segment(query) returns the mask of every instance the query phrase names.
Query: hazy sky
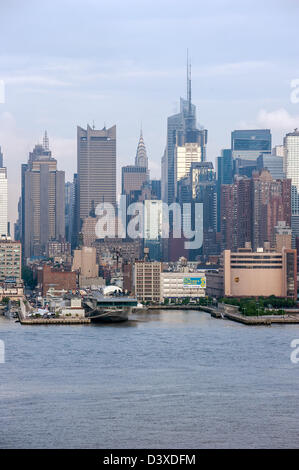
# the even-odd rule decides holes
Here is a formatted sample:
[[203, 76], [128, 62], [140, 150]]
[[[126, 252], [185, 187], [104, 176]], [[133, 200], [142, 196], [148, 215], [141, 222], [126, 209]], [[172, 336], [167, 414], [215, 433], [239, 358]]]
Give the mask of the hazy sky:
[[48, 131], [53, 156], [57, 158], [59, 169], [66, 170], [66, 179], [70, 180], [76, 169], [76, 126], [94, 122], [97, 127], [117, 125], [117, 149], [118, 167], [134, 162], [141, 122], [153, 177], [160, 177], [160, 160], [166, 143], [166, 118], [178, 110], [179, 97], [186, 94], [186, 51], [188, 47], [192, 62], [192, 89], [193, 101], [197, 106], [199, 123], [208, 129], [208, 159], [214, 161], [221, 149], [230, 146], [230, 132], [237, 128], [271, 127], [273, 134], [273, 144], [280, 144], [285, 132], [299, 125], [299, 104], [290, 103], [291, 80], [299, 78], [298, 45], [299, 0], [268, 1], [202, 0], [108, 0], [70, 0], [32, 1], [0, 0], [0, 79], [5, 81], [5, 103], [0, 105], [0, 143], [8, 169], [9, 185], [9, 213], [11, 220], [15, 220], [17, 202], [20, 191], [20, 164], [27, 161], [28, 153], [36, 143], [41, 142], [44, 129]]

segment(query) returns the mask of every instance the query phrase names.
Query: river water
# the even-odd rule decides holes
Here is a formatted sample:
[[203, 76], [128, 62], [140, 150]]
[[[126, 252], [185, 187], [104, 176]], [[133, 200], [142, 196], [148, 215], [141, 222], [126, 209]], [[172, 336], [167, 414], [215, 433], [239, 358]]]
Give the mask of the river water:
[[134, 319], [126, 324], [110, 325], [23, 326], [10, 320], [0, 317], [0, 339], [5, 342], [5, 363], [0, 365], [0, 448], [266, 448], [277, 448], [299, 447], [299, 364], [293, 364], [290, 359], [292, 339], [299, 338], [299, 325], [249, 326], [212, 318], [207, 313], [194, 311], [161, 311], [135, 315]]

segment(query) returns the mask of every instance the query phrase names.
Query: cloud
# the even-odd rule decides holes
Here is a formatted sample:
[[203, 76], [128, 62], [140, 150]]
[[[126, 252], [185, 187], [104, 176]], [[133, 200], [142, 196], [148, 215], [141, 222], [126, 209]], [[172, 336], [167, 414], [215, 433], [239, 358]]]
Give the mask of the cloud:
[[3, 79], [5, 83], [10, 84], [32, 84], [40, 86], [50, 87], [65, 86], [69, 86], [70, 82], [63, 81], [56, 78], [51, 78], [46, 76], [36, 75], [19, 75], [14, 76], [4, 76]]
[[264, 109], [260, 110], [257, 116], [257, 123], [259, 127], [264, 128], [269, 128], [276, 131], [290, 131], [297, 127], [299, 128], [299, 115], [293, 115], [289, 114], [287, 110], [283, 108], [282, 108], [269, 112]]
[[238, 75], [247, 73], [254, 70], [263, 68], [270, 65], [270, 63], [263, 61], [242, 61], [238, 62], [226, 63], [211, 65], [204, 65], [201, 67], [195, 67], [192, 72], [192, 76], [197, 77], [204, 77], [230, 75]]

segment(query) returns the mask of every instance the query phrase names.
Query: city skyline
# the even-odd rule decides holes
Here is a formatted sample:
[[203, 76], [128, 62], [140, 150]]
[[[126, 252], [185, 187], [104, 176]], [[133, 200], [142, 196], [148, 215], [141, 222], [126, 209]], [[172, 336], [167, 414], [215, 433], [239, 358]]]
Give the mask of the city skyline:
[[[68, 19], [68, 36], [64, 35], [63, 27], [69, 4], [65, 1], [60, 3], [59, 19], [56, 14], [57, 2], [42, 8], [35, 2], [28, 2], [25, 9], [21, 5], [18, 12], [8, 6], [3, 7], [4, 24], [0, 36], [7, 46], [2, 55], [1, 79], [5, 82], [5, 103], [0, 104], [0, 143], [8, 169], [9, 191], [9, 220], [13, 223], [16, 218], [20, 182], [19, 167], [46, 128], [51, 138], [53, 155], [66, 172], [66, 180], [71, 181], [76, 169], [76, 126], [95, 122], [96, 128], [109, 127], [116, 123], [118, 130], [117, 160], [119, 168], [134, 157], [141, 121], [152, 177], [160, 177], [160, 160], [166, 144], [166, 118], [178, 111], [179, 96], [186, 97], [185, 82], [185, 69], [186, 51], [189, 46], [192, 65], [193, 101], [199, 111], [197, 120], [209, 130], [207, 160], [214, 163], [223, 148], [228, 148], [231, 130], [242, 128], [271, 128], [274, 145], [282, 143], [283, 136], [299, 125], [298, 106], [290, 100], [291, 84], [299, 75], [295, 62], [291, 60], [291, 39], [296, 27], [296, 13], [298, 6], [293, 2], [288, 2], [289, 9], [280, 1], [271, 3], [271, 28], [265, 28], [262, 20], [267, 6], [259, 5], [259, 16], [253, 4], [240, 6], [235, 2], [229, 2], [231, 9], [217, 1], [216, 7], [189, 1], [183, 11], [176, 5], [167, 2], [157, 11], [158, 4], [144, 5], [130, 1], [129, 12], [114, 0], [116, 11], [114, 21], [118, 27], [113, 36], [103, 25], [112, 8], [89, 1], [83, 14], [78, 2], [73, 2], [72, 17]], [[17, 42], [6, 25], [10, 24], [12, 12], [15, 25], [24, 37], [24, 43]], [[86, 29], [80, 20], [87, 15], [91, 25], [87, 42], [85, 38]], [[185, 26], [185, 36], [178, 41], [175, 32], [177, 27]], [[31, 15], [33, 7], [37, 30], [31, 31]], [[221, 48], [213, 38], [213, 26], [217, 31], [217, 38], [222, 37]], [[201, 28], [187, 28], [195, 19], [201, 23]], [[55, 13], [55, 39], [50, 35]], [[152, 52], [160, 39], [159, 55]], [[137, 46], [135, 39], [141, 33], [141, 42]], [[117, 176], [118, 192], [120, 188], [120, 172]], [[40, 38], [39, 44], [34, 40], [37, 33]], [[103, 32], [97, 37], [99, 24]], [[46, 16], [47, 22], [36, 20]], [[225, 37], [229, 28], [231, 38]], [[48, 34], [42, 34], [44, 27]]]

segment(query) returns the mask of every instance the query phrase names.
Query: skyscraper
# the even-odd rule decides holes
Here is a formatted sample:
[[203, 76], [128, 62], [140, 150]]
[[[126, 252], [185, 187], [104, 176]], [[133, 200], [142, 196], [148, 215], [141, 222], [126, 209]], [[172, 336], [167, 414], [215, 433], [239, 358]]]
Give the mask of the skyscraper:
[[148, 160], [147, 153], [143, 137], [142, 130], [141, 128], [140, 135], [140, 136], [137, 148], [135, 160], [135, 166], [141, 167], [145, 167], [148, 173]]
[[223, 149], [221, 152], [221, 156], [217, 157], [217, 231], [220, 232], [220, 211], [221, 189], [221, 185], [226, 184], [233, 184], [233, 164], [232, 153], [231, 149]]
[[29, 155], [27, 169], [23, 168], [24, 172], [22, 195], [24, 194], [24, 251], [25, 257], [40, 256], [45, 255], [47, 248], [47, 243], [51, 240], [57, 240], [65, 235], [65, 176], [64, 171], [57, 171], [57, 161], [52, 156], [49, 146], [47, 134], [45, 134], [43, 145], [38, 144]]
[[71, 243], [72, 239], [73, 225], [74, 216], [75, 194], [74, 182], [66, 182], [65, 185], [65, 235], [66, 241], [67, 241]]
[[271, 133], [269, 129], [257, 129], [255, 130], [236, 130], [231, 133], [231, 144], [232, 156], [234, 160], [238, 158], [245, 160], [256, 160], [258, 156], [262, 153], [267, 153], [271, 154]]
[[271, 247], [274, 248], [276, 244], [275, 237], [275, 226], [280, 222], [284, 222], [290, 226], [291, 213], [290, 209], [291, 187], [290, 180], [286, 179], [282, 180], [274, 180], [268, 170], [262, 170], [260, 174], [256, 172], [251, 179], [237, 177], [232, 185], [221, 185], [221, 229], [223, 249], [229, 249], [236, 250], [244, 247], [246, 242], [250, 242], [254, 250], [258, 248], [263, 247], [265, 242], [269, 242]]
[[170, 204], [175, 201], [176, 188], [175, 157], [176, 149], [176, 145], [180, 146], [189, 143], [195, 143], [199, 144], [201, 151], [201, 160], [205, 161], [206, 157], [207, 129], [196, 129], [196, 107], [192, 104], [191, 97], [191, 66], [187, 63], [187, 99], [180, 98], [180, 112], [167, 118], [167, 142], [165, 152], [162, 158], [162, 193], [164, 202]]
[[294, 196], [292, 198], [292, 214], [299, 214], [299, 200], [298, 196], [299, 190], [299, 133], [298, 129], [295, 129], [294, 132], [288, 133], [284, 138], [284, 171], [286, 178], [290, 178], [292, 181], [292, 187], [296, 190], [293, 192]]
[[8, 235], [8, 190], [7, 173], [7, 169], [3, 165], [3, 154], [0, 146], [0, 235]]
[[8, 235], [8, 190], [7, 173], [7, 169], [1, 166], [0, 171], [0, 235]]
[[283, 144], [284, 148], [283, 167], [286, 178], [290, 178], [292, 187], [291, 204], [292, 217], [291, 218], [291, 224], [293, 239], [293, 248], [295, 245], [295, 241], [298, 236], [299, 238], [299, 132], [297, 128], [292, 132], [288, 133], [284, 138]]
[[[207, 256], [212, 254], [216, 254], [218, 250], [216, 242], [216, 230], [217, 200], [217, 191], [216, 174], [214, 170], [212, 162], [203, 162], [199, 163], [192, 163], [191, 166], [190, 179], [192, 195], [192, 200], [198, 203], [203, 203], [203, 245], [201, 251], [203, 255]], [[196, 223], [191, 223], [194, 228]]]
[[147, 181], [147, 168], [144, 166], [129, 165], [122, 167], [122, 194], [129, 196], [131, 191], [137, 191], [141, 190], [141, 188], [144, 182]]
[[80, 230], [85, 217], [89, 216], [91, 209], [100, 203], [104, 202], [113, 204], [115, 207], [116, 201], [116, 125], [106, 130], [106, 127], [100, 130], [92, 128], [88, 125], [86, 130], [78, 126], [77, 129], [77, 157], [78, 179], [78, 197], [77, 206], [79, 210], [79, 219], [77, 222], [77, 230]]
[[177, 184], [179, 180], [187, 176], [189, 176], [192, 163], [197, 163], [202, 162], [202, 154], [200, 145], [197, 143], [188, 143], [188, 142], [183, 145], [176, 145], [175, 150], [175, 163], [174, 167], [175, 181], [175, 196], [177, 196]]

